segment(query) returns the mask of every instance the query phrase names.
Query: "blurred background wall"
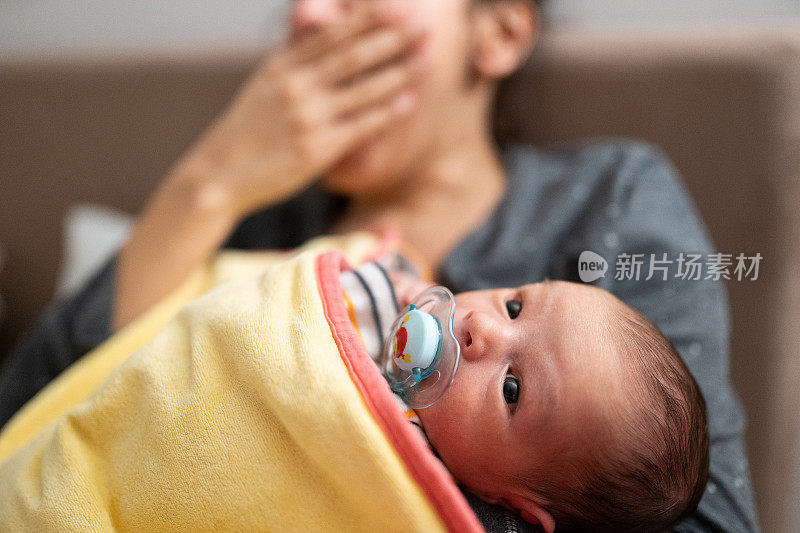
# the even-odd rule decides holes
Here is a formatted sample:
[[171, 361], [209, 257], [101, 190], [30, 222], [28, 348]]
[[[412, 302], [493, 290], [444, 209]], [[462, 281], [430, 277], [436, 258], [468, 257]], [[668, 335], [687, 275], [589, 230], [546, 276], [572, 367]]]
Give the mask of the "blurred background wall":
[[[279, 38], [283, 28], [275, 23], [286, 10], [290, 0], [240, 0], [234, 3], [221, 0], [198, 1], [188, 0], [173, 0], [166, 2], [155, 0], [90, 0], [86, 1], [62, 0], [1, 0], [0, 5], [0, 55], [16, 57], [67, 55], [123, 54], [145, 50], [185, 49], [251, 46], [270, 43]], [[685, 24], [700, 24], [716, 20], [780, 19], [790, 17], [800, 17], [800, 0], [591, 0], [547, 0], [546, 12], [550, 23], [560, 25], [602, 25], [677, 22]]]

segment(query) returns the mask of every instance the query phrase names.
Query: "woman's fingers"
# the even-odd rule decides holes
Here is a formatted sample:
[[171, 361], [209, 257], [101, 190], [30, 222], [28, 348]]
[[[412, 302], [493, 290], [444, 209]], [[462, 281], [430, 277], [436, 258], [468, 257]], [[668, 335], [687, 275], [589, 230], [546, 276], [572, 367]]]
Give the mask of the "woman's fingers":
[[333, 93], [332, 97], [333, 101], [331, 112], [334, 118], [340, 118], [372, 105], [382, 102], [399, 93], [410, 84], [423, 66], [421, 60], [411, 60], [394, 64], [355, 81], [350, 85]]
[[[388, 13], [379, 8], [380, 1], [361, 3], [350, 18], [301, 39], [266, 59], [223, 116], [201, 142], [193, 159], [202, 163], [213, 161], [213, 168], [208, 173], [207, 180], [220, 182], [232, 192], [242, 212], [279, 201], [304, 186], [351, 150], [413, 108], [415, 97], [408, 90], [413, 73], [421, 64], [410, 51], [414, 39], [409, 30], [387, 30], [391, 26], [403, 25], [387, 22]], [[329, 70], [324, 75], [324, 64]]]
[[387, 101], [364, 110], [345, 120], [340, 121], [326, 130], [324, 137], [324, 142], [333, 158], [337, 158], [382, 130], [399, 118], [410, 113], [417, 106], [417, 97], [415, 92], [408, 90]]
[[322, 83], [333, 86], [366, 71], [395, 59], [411, 51], [414, 46], [419, 43], [425, 32], [424, 28], [418, 27], [406, 27], [402, 28], [389, 28], [375, 31], [363, 36], [333, 53], [323, 60], [319, 68], [319, 78]]
[[401, 17], [404, 10], [402, 2], [382, 0], [375, 2], [370, 2], [357, 5], [352, 11], [347, 13], [342, 21], [304, 37], [290, 47], [289, 52], [289, 59], [298, 64], [312, 61], [328, 53], [337, 47], [353, 39], [360, 34], [391, 22]]

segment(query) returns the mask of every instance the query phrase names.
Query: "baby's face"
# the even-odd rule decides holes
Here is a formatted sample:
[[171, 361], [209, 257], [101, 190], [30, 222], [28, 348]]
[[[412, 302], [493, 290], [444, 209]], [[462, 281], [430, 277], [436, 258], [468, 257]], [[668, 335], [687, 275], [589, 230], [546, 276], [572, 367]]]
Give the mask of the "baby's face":
[[455, 477], [483, 499], [506, 504], [525, 495], [519, 481], [520, 474], [531, 471], [559, 454], [573, 453], [601, 435], [620, 401], [626, 373], [622, 358], [608, 330], [614, 308], [623, 304], [610, 294], [590, 286], [561, 282], [546, 282], [517, 288], [458, 294], [454, 330], [463, 352], [454, 382], [437, 404], [417, 411], [431, 443]]

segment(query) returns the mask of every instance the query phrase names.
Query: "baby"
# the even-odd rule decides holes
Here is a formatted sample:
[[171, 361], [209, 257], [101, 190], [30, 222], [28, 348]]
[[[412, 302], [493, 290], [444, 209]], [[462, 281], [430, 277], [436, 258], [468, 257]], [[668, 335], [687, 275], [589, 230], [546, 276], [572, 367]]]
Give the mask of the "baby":
[[[429, 443], [455, 478], [478, 497], [519, 512], [529, 522], [541, 525], [544, 531], [649, 531], [666, 529], [697, 508], [708, 476], [708, 436], [705, 404], [698, 385], [676, 351], [654, 324], [607, 292], [591, 286], [564, 282], [547, 281], [518, 288], [479, 291], [457, 294], [454, 331], [461, 347], [461, 359], [454, 381], [438, 402], [416, 413]], [[428, 285], [403, 273], [388, 274], [378, 264], [371, 263], [341, 277], [345, 294], [355, 295], [357, 284], [367, 288], [373, 308], [350, 315], [372, 355], [382, 335], [365, 336], [366, 330], [388, 328], [387, 316], [408, 303]]]

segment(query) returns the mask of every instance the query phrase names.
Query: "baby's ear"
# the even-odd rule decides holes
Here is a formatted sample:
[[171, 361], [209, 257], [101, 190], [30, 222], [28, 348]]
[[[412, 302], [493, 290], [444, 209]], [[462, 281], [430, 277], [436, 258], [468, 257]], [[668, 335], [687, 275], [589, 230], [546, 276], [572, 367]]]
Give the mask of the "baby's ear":
[[522, 496], [512, 496], [505, 499], [510, 506], [520, 513], [523, 519], [532, 524], [539, 524], [546, 533], [553, 533], [555, 529], [555, 521], [551, 514], [528, 497]]

